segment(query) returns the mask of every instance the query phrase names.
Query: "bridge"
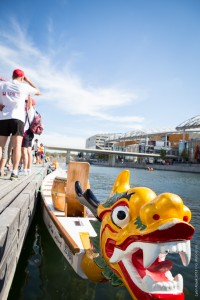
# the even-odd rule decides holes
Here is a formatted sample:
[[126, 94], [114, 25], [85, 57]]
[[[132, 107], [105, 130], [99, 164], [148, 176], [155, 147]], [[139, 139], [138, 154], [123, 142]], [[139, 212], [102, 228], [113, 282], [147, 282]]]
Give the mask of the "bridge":
[[[151, 157], [156, 158], [160, 158], [160, 154], [151, 153], [147, 153], [129, 152], [120, 151], [106, 150], [99, 149], [83, 148], [63, 147], [51, 146], [45, 145], [45, 152], [48, 148], [48, 150], [62, 151], [66, 152], [66, 163], [69, 163], [70, 161], [70, 154], [71, 152], [84, 153], [90, 153], [103, 154], [107, 154], [109, 157], [109, 166], [114, 166], [115, 164], [115, 160], [116, 156], [122, 156], [141, 157], [146, 158]], [[170, 155], [166, 155], [166, 157], [170, 158], [174, 158], [176, 156]]]

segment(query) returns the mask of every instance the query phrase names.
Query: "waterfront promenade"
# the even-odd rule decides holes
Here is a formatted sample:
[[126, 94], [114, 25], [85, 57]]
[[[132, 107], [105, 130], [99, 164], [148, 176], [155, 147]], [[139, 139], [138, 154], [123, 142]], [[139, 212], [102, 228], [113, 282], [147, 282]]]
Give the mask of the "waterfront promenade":
[[[114, 165], [111, 167], [124, 168], [131, 168], [146, 169], [149, 167], [154, 169], [155, 170], [171, 171], [176, 172], [196, 173], [200, 173], [200, 162], [199, 164], [189, 163], [175, 163], [170, 165], [166, 164], [157, 164], [159, 163], [154, 164], [140, 163], [136, 163], [128, 161], [116, 161]], [[109, 161], [97, 159], [94, 161], [95, 160], [80, 159], [74, 158], [74, 160], [81, 161], [86, 161], [93, 165], [106, 167], [110, 167]], [[54, 158], [59, 162], [63, 164], [67, 163], [66, 162], [66, 158], [65, 156], [61, 157], [61, 156]]]
[[0, 299], [7, 300], [8, 295], [13, 279], [24, 241], [33, 218], [35, 211], [37, 202], [37, 198], [40, 188], [42, 182], [47, 173], [47, 166], [36, 165], [32, 167], [32, 174], [27, 176], [19, 176], [19, 180], [11, 181], [9, 178], [10, 175], [4, 178], [0, 178]]
[[[143, 163], [139, 164], [139, 163], [128, 162], [124, 161], [126, 162], [116, 162], [114, 166], [112, 167], [125, 168], [131, 168], [146, 169], [149, 167], [154, 169], [154, 170], [173, 171], [177, 172], [196, 173], [200, 173], [200, 164], [182, 163], [175, 163], [171, 165], [164, 164], [166, 165], [158, 164], [149, 164]], [[108, 162], [96, 162], [95, 165], [104, 166], [110, 167], [109, 166]]]
[[200, 164], [182, 163], [176, 163], [172, 165], [170, 165], [164, 164], [166, 165], [158, 164], [154, 164], [134, 165], [135, 168], [143, 168], [145, 169], [149, 167], [154, 169], [155, 170], [172, 171], [182, 172], [193, 173], [200, 173]]

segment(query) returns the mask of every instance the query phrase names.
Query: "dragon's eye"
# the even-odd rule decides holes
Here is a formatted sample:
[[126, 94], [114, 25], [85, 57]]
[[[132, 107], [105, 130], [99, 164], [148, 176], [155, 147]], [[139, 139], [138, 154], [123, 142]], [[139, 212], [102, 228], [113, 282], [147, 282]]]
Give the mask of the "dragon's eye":
[[130, 218], [129, 214], [129, 210], [127, 206], [118, 206], [114, 208], [111, 215], [112, 220], [114, 224], [121, 228], [125, 227], [129, 222]]

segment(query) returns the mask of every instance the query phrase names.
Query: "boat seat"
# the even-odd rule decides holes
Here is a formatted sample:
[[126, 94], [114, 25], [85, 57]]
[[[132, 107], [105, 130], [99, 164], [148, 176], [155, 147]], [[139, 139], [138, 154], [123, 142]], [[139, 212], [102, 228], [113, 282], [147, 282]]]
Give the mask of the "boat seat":
[[80, 182], [83, 190], [84, 192], [88, 187], [88, 182], [89, 170], [90, 166], [89, 163], [83, 162], [70, 162], [68, 166], [68, 172], [66, 188], [66, 200], [65, 211], [65, 215], [71, 217], [85, 217], [86, 215], [86, 208], [81, 204], [80, 203], [76, 196], [75, 189], [75, 182], [78, 181]]

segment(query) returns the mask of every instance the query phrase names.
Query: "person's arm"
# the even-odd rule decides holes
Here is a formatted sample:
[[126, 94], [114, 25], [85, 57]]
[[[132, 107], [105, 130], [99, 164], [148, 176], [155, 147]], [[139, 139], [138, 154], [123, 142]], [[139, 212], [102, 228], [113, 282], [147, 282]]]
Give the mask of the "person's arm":
[[27, 105], [28, 110], [32, 107], [32, 103], [30, 95], [28, 95], [28, 99], [26, 100], [28, 100]]
[[[3, 108], [6, 106], [1, 103], [0, 104], [0, 111], [3, 111]], [[6, 81], [2, 78], [0, 78], [0, 81]]]
[[31, 86], [37, 90], [38, 91], [34, 94], [37, 95], [41, 95], [41, 93], [37, 87], [30, 81], [30, 79], [25, 76], [24, 77], [24, 81], [26, 82]]
[[0, 111], [3, 111], [3, 108], [6, 107], [2, 104], [0, 104]]

